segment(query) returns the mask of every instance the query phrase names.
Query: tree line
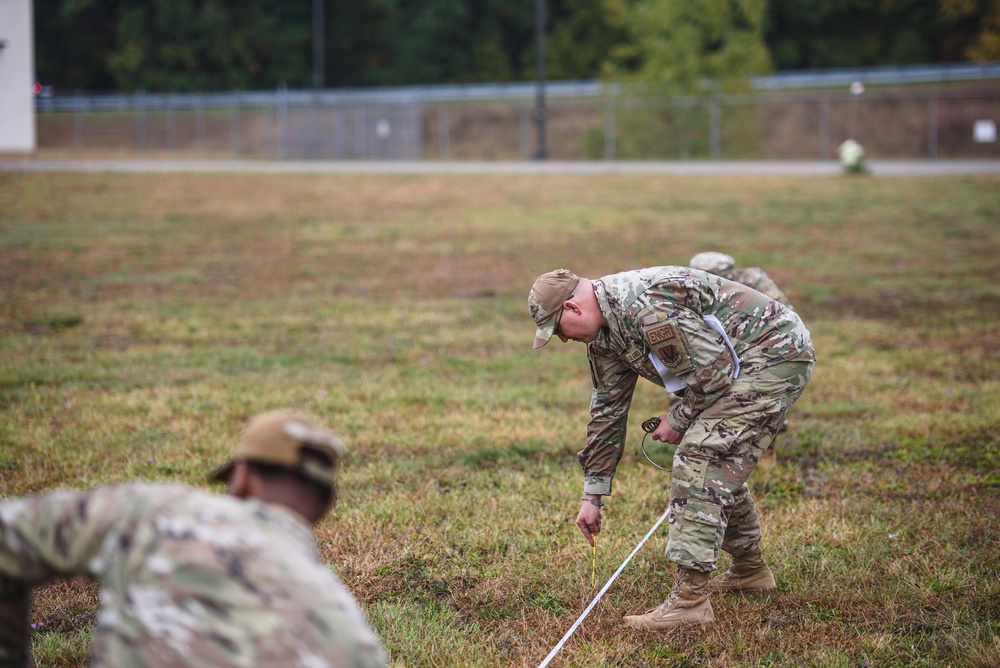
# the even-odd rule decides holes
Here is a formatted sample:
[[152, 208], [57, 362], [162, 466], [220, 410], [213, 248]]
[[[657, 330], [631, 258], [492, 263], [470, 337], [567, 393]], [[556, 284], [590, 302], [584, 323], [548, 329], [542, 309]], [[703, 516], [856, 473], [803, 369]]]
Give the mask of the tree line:
[[[291, 88], [311, 88], [318, 70], [325, 88], [525, 81], [536, 76], [535, 0], [79, 0], [34, 0], [37, 76], [61, 93], [115, 91], [172, 92], [271, 89], [282, 83]], [[710, 85], [732, 91], [746, 86], [746, 76], [784, 70], [1000, 60], [1000, 0], [617, 0], [547, 0], [544, 24], [546, 67], [548, 79], [607, 79], [642, 82], [678, 92]], [[317, 2], [322, 2], [322, 69], [316, 69], [314, 32]]]

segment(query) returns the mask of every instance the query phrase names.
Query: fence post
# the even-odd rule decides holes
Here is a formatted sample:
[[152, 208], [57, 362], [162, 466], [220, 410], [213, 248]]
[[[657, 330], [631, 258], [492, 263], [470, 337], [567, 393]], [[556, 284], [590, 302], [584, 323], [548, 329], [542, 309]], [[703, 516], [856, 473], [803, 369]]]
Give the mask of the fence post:
[[450, 110], [447, 104], [443, 104], [439, 110], [439, 155], [440, 159], [445, 160], [449, 159], [450, 155]]
[[709, 121], [710, 125], [709, 130], [710, 154], [711, 158], [715, 160], [719, 160], [721, 156], [721, 147], [720, 108], [718, 100], [714, 98], [709, 101]]
[[176, 115], [177, 103], [173, 96], [169, 96], [167, 103], [168, 107], [167, 116], [167, 137], [168, 149], [171, 151], [177, 151], [176, 132]]
[[288, 111], [287, 108], [287, 87], [285, 82], [280, 82], [276, 96], [276, 134], [278, 159], [286, 159], [288, 155], [287, 120]]
[[604, 159], [610, 161], [615, 159], [616, 151], [616, 110], [615, 99], [612, 98], [605, 101], [604, 132]]
[[824, 96], [820, 101], [820, 155], [821, 159], [828, 159], [830, 156], [830, 143], [831, 139], [830, 120], [830, 102], [829, 97]]
[[936, 97], [930, 97], [928, 100], [928, 141], [929, 159], [938, 159], [938, 102]]
[[414, 101], [410, 113], [412, 132], [412, 139], [413, 145], [410, 150], [410, 154], [414, 160], [423, 160], [425, 153], [423, 129], [423, 123], [422, 106], [419, 101]]
[[519, 152], [521, 159], [525, 160], [530, 159], [530, 110], [527, 106], [521, 105], [519, 112]]
[[240, 154], [240, 115], [239, 104], [238, 100], [230, 104], [229, 124], [230, 126], [230, 153], [237, 156]]
[[[373, 144], [377, 149], [377, 142], [373, 143], [369, 142], [368, 127], [368, 106], [362, 104], [359, 108], [360, 120], [360, 132], [356, 133], [361, 137], [360, 151], [353, 157], [366, 160], [376, 157], [370, 153]], [[372, 115], [377, 119], [378, 115], [378, 110], [376, 106], [375, 111]], [[346, 119], [347, 109], [344, 108], [343, 114]], [[349, 154], [341, 157], [352, 157]]]
[[196, 135], [196, 150], [202, 153], [205, 153], [206, 133], [206, 124], [204, 102], [203, 98], [199, 95], [195, 101]]
[[144, 151], [146, 147], [146, 124], [145, 111], [142, 97], [142, 89], [138, 89], [136, 93], [134, 104], [136, 109], [136, 146], [139, 151]]
[[79, 151], [82, 147], [82, 133], [83, 129], [82, 125], [83, 121], [82, 114], [82, 110], [83, 102], [78, 93], [75, 99], [73, 115], [74, 139], [74, 149]]

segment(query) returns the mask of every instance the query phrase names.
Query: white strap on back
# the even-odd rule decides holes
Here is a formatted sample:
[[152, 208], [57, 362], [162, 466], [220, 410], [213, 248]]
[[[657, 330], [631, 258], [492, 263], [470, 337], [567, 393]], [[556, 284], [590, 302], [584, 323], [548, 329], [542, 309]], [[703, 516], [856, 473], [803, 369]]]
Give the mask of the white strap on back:
[[704, 323], [711, 329], [721, 336], [725, 344], [729, 350], [733, 361], [734, 367], [732, 374], [732, 378], [737, 378], [740, 372], [740, 360], [731, 341], [718, 318], [712, 315], [707, 315], [702, 318]]
[[687, 384], [675, 376], [659, 359], [656, 354], [651, 352], [648, 356], [661, 379], [667, 391], [673, 393], [678, 391], [687, 387]]

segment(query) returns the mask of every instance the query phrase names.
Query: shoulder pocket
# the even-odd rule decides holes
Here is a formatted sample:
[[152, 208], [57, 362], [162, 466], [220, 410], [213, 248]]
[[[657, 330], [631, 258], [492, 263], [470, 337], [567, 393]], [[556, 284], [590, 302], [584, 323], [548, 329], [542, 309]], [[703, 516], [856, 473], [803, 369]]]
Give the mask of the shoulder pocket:
[[693, 369], [692, 355], [687, 338], [674, 320], [666, 320], [643, 327], [643, 336], [647, 345], [654, 355], [676, 375], [685, 373]]

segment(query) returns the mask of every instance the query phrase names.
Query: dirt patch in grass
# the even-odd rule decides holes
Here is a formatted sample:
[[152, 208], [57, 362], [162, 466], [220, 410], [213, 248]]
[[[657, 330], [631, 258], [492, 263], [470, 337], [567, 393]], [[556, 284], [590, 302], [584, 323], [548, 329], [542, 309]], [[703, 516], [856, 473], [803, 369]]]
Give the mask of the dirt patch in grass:
[[78, 578], [67, 580], [59, 580], [33, 589], [30, 619], [32, 624], [40, 625], [47, 633], [68, 632], [92, 627], [96, 621], [100, 595], [100, 588], [97, 582], [87, 579]]
[[[537, 274], [562, 265], [592, 277], [641, 266], [682, 264], [696, 252], [720, 249], [770, 273], [796, 304], [821, 352], [815, 376], [778, 443], [778, 465], [751, 478], [781, 594], [766, 601], [720, 596], [715, 627], [660, 635], [624, 630], [621, 617], [661, 603], [673, 575], [663, 558], [665, 529], [652, 538], [559, 657], [565, 665], [904, 665], [930, 656], [943, 665], [989, 656], [996, 632], [995, 603], [997, 479], [996, 367], [998, 295], [989, 280], [999, 269], [997, 178], [879, 179], [604, 177], [117, 175], [0, 175], [0, 446], [0, 481], [6, 494], [145, 477], [200, 485], [253, 413], [280, 406], [299, 407], [327, 419], [349, 444], [341, 503], [315, 531], [322, 554], [367, 608], [398, 665], [537, 665], [591, 600], [591, 554], [574, 525], [581, 492], [576, 454], [584, 440], [591, 384], [583, 347], [558, 345], [532, 352], [525, 294]], [[642, 463], [634, 419], [599, 543], [598, 586], [633, 548], [666, 503], [670, 478]], [[31, 619], [63, 634], [93, 624], [97, 586], [73, 581], [39, 589]], [[633, 419], [653, 414], [663, 406], [659, 388], [637, 387]], [[943, 604], [956, 622], [926, 613]]]

